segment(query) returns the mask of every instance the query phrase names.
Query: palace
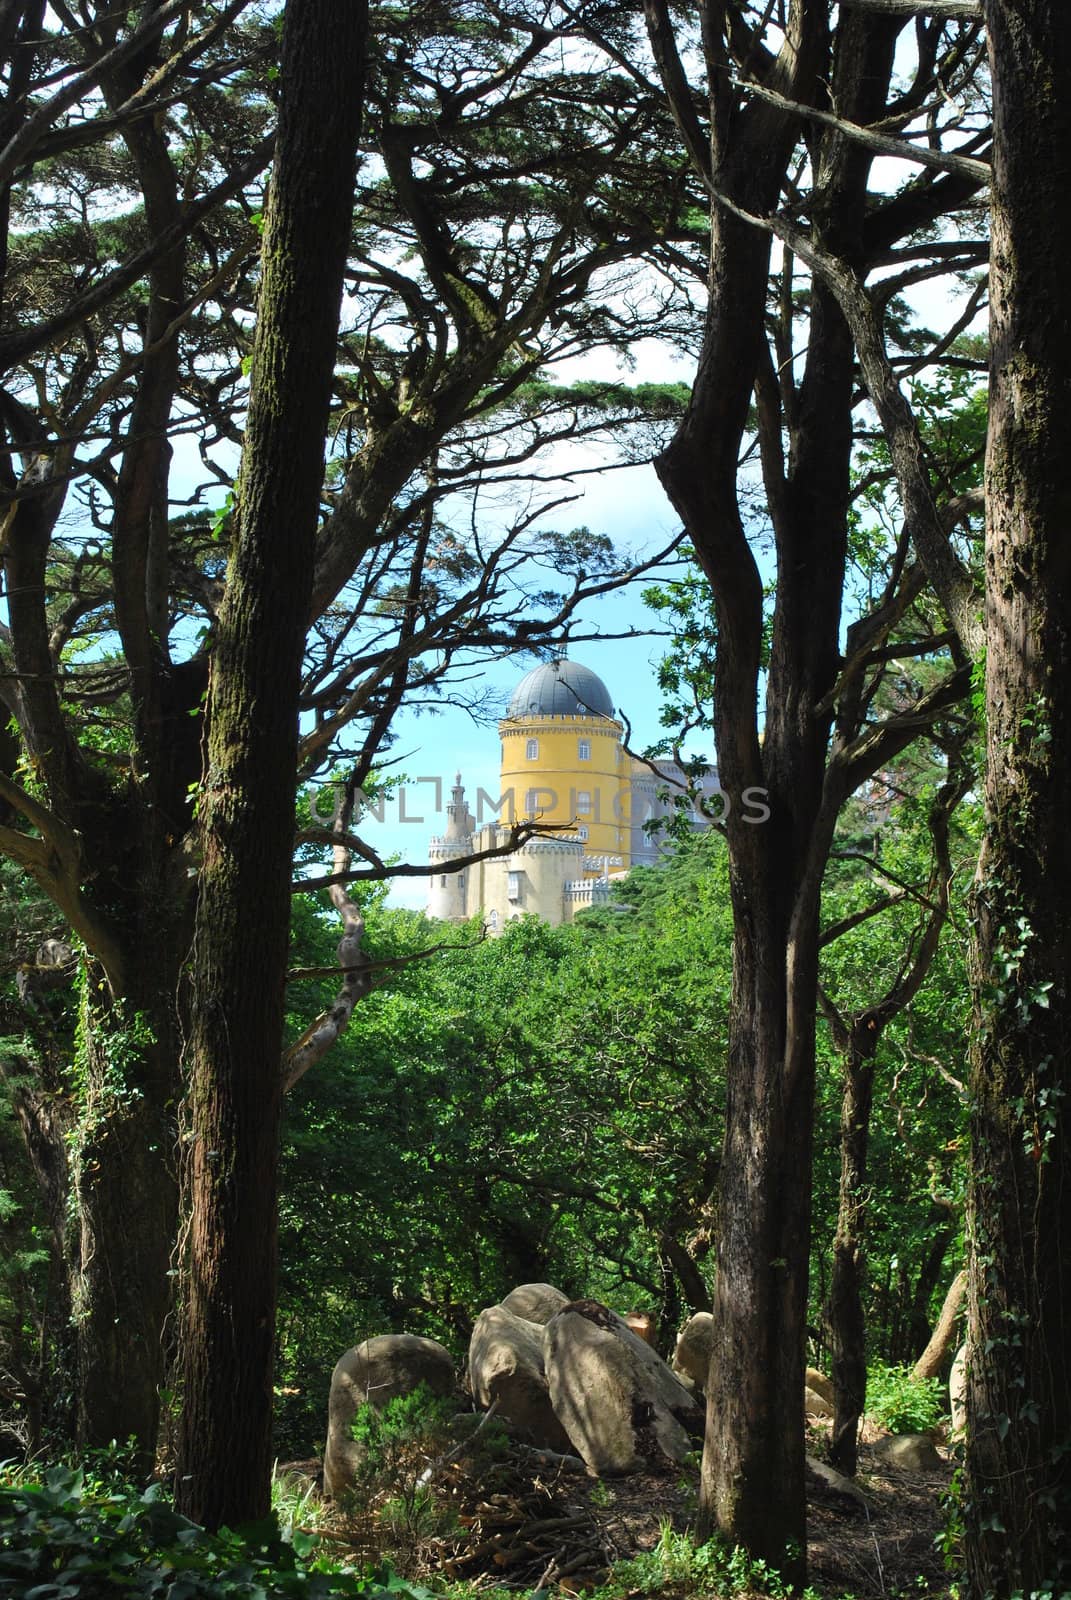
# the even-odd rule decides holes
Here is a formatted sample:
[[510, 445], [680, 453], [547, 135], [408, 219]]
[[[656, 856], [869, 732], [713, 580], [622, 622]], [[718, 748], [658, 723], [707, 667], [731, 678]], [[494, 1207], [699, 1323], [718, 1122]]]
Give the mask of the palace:
[[[547, 829], [508, 854], [470, 861], [462, 870], [438, 870], [430, 880], [428, 915], [445, 920], [464, 920], [482, 912], [493, 934], [514, 918], [533, 913], [553, 924], [571, 921], [579, 910], [608, 902], [611, 882], [626, 875], [633, 865], [657, 865], [667, 849], [643, 824], [670, 815], [673, 803], [665, 797], [666, 784], [681, 783], [680, 769], [668, 761], [651, 766], [631, 756], [623, 747], [624, 725], [614, 717], [610, 691], [592, 670], [563, 658], [534, 668], [518, 683], [499, 728], [501, 740], [501, 790], [490, 802], [497, 819], [481, 825], [469, 807], [459, 773], [453, 788], [444, 835], [431, 839], [428, 862], [436, 868], [495, 849], [508, 840], [510, 823], [531, 819]], [[717, 790], [716, 776], [703, 780], [704, 791]]]

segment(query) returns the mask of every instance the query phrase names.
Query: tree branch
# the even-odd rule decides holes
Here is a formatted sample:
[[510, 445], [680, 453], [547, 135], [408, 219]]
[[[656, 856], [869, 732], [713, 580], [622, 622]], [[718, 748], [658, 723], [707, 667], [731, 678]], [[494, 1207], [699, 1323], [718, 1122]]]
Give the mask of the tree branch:
[[184, 206], [180, 219], [59, 312], [30, 328], [23, 329], [0, 338], [0, 372], [4, 372], [44, 348], [95, 313], [139, 279], [163, 256], [185, 238], [203, 218], [222, 202], [239, 193], [271, 160], [276, 138], [273, 131], [258, 143], [249, 157], [240, 167], [199, 199]]
[[[875, 916], [894, 906], [899, 904], [909, 897], [909, 891], [905, 888], [900, 888], [896, 892], [887, 894], [877, 901], [828, 925], [821, 933], [819, 943], [822, 949]], [[880, 864], [875, 862], [875, 871], [882, 872]]]
[[780, 239], [831, 289], [852, 333], [869, 396], [881, 420], [893, 462], [905, 516], [927, 575], [968, 657], [977, 659], [984, 644], [981, 598], [972, 579], [955, 554], [937, 506], [925, 463], [925, 452], [916, 417], [897, 380], [884, 346], [881, 328], [864, 284], [846, 262], [815, 246], [806, 233], [780, 215], [760, 216], [743, 209], [710, 183], [712, 199], [731, 214]]
[[387, 865], [381, 862], [376, 868], [339, 871], [318, 879], [296, 880], [291, 886], [294, 893], [309, 892], [357, 881], [380, 881], [397, 877], [414, 878], [457, 873], [474, 863], [511, 854], [531, 837], [550, 837], [558, 833], [569, 833], [573, 831], [571, 824], [527, 823], [511, 823], [507, 842], [464, 856], [453, 858], [429, 866], [401, 865]]
[[172, 20], [189, 8], [189, 0], [166, 0], [157, 10], [148, 14], [129, 36], [107, 51], [95, 62], [74, 77], [55, 95], [43, 104], [26, 120], [0, 153], [0, 188], [11, 182], [41, 134], [63, 113], [89, 92], [99, 87], [104, 78], [146, 48]]
[[741, 89], [789, 113], [837, 130], [855, 142], [877, 153], [911, 161], [923, 166], [963, 177], [982, 185], [990, 183], [991, 169], [987, 163], [951, 152], [944, 152], [913, 144], [908, 140], [881, 133], [846, 120], [832, 113], [790, 100], [764, 85], [749, 80], [740, 83]]
[[963, 20], [981, 23], [983, 19], [982, 10], [978, 0], [841, 0], [842, 9], [860, 10], [895, 15], [930, 17], [934, 19]]

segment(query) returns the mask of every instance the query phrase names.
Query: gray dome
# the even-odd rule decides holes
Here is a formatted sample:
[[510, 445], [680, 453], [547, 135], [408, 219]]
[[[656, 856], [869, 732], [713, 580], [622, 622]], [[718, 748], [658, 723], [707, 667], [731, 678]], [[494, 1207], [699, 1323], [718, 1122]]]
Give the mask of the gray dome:
[[525, 675], [510, 698], [507, 713], [507, 718], [516, 719], [537, 715], [563, 715], [592, 714], [608, 718], [613, 717], [613, 703], [608, 690], [599, 677], [588, 668], [565, 659], [538, 666]]

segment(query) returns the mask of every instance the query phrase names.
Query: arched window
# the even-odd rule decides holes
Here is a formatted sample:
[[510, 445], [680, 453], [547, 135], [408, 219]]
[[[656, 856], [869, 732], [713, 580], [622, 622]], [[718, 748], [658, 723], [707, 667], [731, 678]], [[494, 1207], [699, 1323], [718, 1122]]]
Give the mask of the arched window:
[[587, 739], [580, 739], [578, 742], [578, 759], [582, 761], [589, 761], [591, 758], [591, 742]]
[[529, 738], [526, 743], [526, 760], [537, 760], [539, 755], [539, 742], [537, 738]]

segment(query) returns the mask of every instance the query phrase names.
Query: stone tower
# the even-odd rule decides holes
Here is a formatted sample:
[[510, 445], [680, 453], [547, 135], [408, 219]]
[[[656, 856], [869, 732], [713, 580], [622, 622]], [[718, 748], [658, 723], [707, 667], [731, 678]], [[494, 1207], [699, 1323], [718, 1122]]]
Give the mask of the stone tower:
[[[620, 871], [629, 866], [631, 764], [622, 746], [623, 725], [613, 717], [613, 701], [604, 683], [588, 668], [562, 658], [534, 668], [520, 682], [509, 701], [506, 717], [498, 724], [502, 743], [501, 793], [512, 797], [512, 816], [517, 820], [532, 819], [575, 833], [584, 848], [584, 855]], [[598, 877], [605, 869], [585, 866], [584, 876]]]
[[[444, 835], [432, 839], [429, 848], [429, 865], [440, 867], [451, 861], [468, 856], [474, 848], [475, 821], [467, 805], [459, 771], [446, 810], [447, 821]], [[428, 915], [444, 920], [463, 920], [480, 908], [478, 904], [467, 908], [468, 868], [449, 872], [439, 871], [430, 878]]]

